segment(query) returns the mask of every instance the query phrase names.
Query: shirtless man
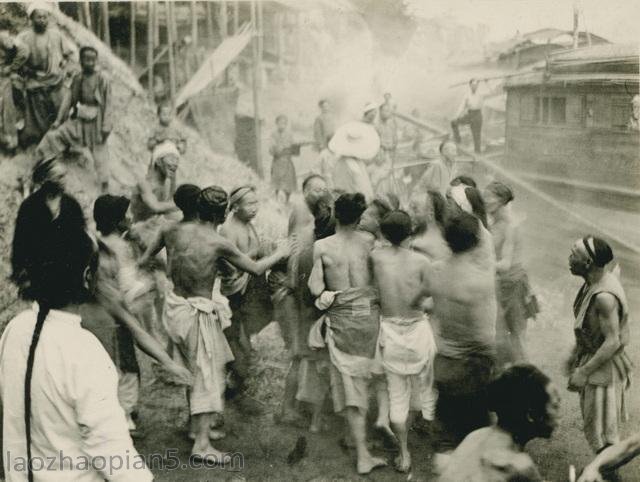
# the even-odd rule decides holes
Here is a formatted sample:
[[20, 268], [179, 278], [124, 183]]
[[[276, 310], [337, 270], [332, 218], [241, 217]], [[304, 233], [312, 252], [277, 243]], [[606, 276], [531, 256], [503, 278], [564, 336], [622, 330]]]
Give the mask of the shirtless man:
[[426, 257], [408, 248], [412, 226], [411, 219], [407, 213], [397, 210], [390, 213], [381, 220], [380, 230], [392, 246], [376, 248], [371, 254], [374, 282], [380, 296], [381, 314], [381, 327], [379, 343], [382, 355], [382, 363], [387, 379], [390, 403], [390, 416], [392, 427], [400, 443], [400, 453], [395, 462], [397, 471], [407, 473], [411, 467], [411, 458], [407, 444], [409, 410], [420, 410], [424, 419], [433, 421], [436, 397], [433, 388], [433, 362], [436, 350], [434, 338], [429, 321], [422, 311], [413, 307], [413, 302], [429, 274], [430, 264]]
[[[222, 262], [220, 266], [221, 284], [221, 293], [228, 298], [233, 315], [233, 323], [225, 332], [235, 358], [231, 367], [235, 387], [230, 394], [244, 412], [257, 414], [263, 411], [261, 406], [246, 396], [246, 381], [248, 377], [252, 354], [252, 349], [249, 338], [252, 333], [258, 332], [272, 320], [273, 307], [264, 277], [252, 277], [250, 273], [239, 271], [228, 263]], [[241, 252], [253, 260], [259, 259], [263, 254], [262, 246], [257, 232], [252, 222], [258, 211], [258, 201], [254, 186], [242, 186], [232, 191], [229, 197], [229, 206], [231, 214], [220, 228], [220, 234], [232, 243]]]
[[216, 232], [217, 226], [225, 220], [228, 199], [226, 191], [216, 186], [203, 189], [198, 200], [199, 222], [182, 223], [175, 232], [174, 249], [170, 252], [169, 273], [175, 289], [167, 294], [165, 305], [165, 324], [170, 337], [194, 375], [194, 383], [190, 393], [190, 410], [195, 428], [192, 456], [206, 461], [216, 462], [225, 461], [225, 454], [211, 446], [210, 429], [215, 414], [223, 411], [225, 383], [225, 364], [234, 358], [222, 330], [230, 324], [231, 313], [225, 297], [212, 291], [217, 276], [218, 262], [222, 258], [239, 269], [257, 276], [262, 274], [274, 264], [289, 254], [288, 246], [280, 248], [272, 255], [255, 262], [241, 252], [230, 242]]
[[432, 318], [438, 351], [434, 365], [436, 386], [439, 392], [436, 408], [436, 437], [434, 444], [436, 455], [436, 468], [447, 461], [442, 455], [451, 450], [472, 431], [489, 424], [489, 413], [487, 404], [486, 389], [493, 371], [495, 352], [495, 328], [497, 313], [497, 304], [495, 288], [495, 260], [477, 264], [477, 247], [480, 242], [480, 223], [475, 216], [462, 211], [451, 216], [445, 223], [445, 239], [452, 252], [451, 256], [433, 263], [431, 272], [423, 286], [423, 296], [431, 296], [433, 300]]
[[198, 221], [197, 201], [201, 190], [197, 186], [190, 184], [183, 184], [178, 187], [173, 197], [175, 205], [183, 212], [183, 219], [160, 231], [152, 244], [147, 249], [138, 262], [139, 266], [143, 266], [147, 264], [151, 258], [157, 255], [161, 250], [165, 248], [169, 251], [173, 245], [174, 234], [182, 223], [193, 222]]
[[309, 281], [310, 292], [316, 297], [331, 298], [326, 314], [327, 343], [332, 364], [331, 381], [335, 412], [344, 412], [357, 450], [357, 470], [359, 474], [367, 474], [375, 468], [386, 465], [384, 459], [372, 456], [367, 447], [365, 422], [368, 405], [368, 386], [375, 354], [379, 329], [379, 311], [375, 291], [371, 285], [371, 275], [369, 263], [369, 255], [374, 243], [369, 235], [357, 229], [359, 219], [366, 208], [365, 197], [359, 193], [342, 195], [335, 201], [336, 234], [315, 242], [313, 255], [314, 265]]

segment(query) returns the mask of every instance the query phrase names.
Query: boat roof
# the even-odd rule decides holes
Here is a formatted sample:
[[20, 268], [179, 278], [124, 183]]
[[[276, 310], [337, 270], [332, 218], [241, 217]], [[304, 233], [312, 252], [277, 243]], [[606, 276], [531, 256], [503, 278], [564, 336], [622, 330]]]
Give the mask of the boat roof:
[[602, 44], [589, 47], [561, 51], [552, 53], [547, 60], [545, 68], [532, 72], [510, 77], [505, 83], [505, 88], [512, 88], [546, 84], [590, 84], [631, 83], [640, 84], [640, 44]]

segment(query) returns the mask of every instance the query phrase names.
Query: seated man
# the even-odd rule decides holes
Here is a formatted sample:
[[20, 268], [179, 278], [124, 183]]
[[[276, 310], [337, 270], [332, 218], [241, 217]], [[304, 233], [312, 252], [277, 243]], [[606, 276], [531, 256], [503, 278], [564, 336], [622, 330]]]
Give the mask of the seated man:
[[371, 274], [368, 260], [373, 244], [371, 237], [357, 229], [359, 220], [366, 207], [365, 198], [361, 193], [341, 195], [335, 202], [336, 234], [315, 242], [313, 254], [314, 264], [309, 280], [310, 291], [315, 297], [329, 298], [326, 316], [327, 343], [332, 364], [331, 382], [335, 412], [344, 412], [357, 450], [357, 470], [359, 474], [367, 474], [377, 467], [387, 465], [383, 459], [371, 456], [366, 443], [366, 413], [368, 406], [368, 388], [378, 339], [379, 325], [379, 312], [376, 293], [371, 284]]
[[457, 482], [471, 480], [479, 482], [538, 481], [542, 479], [532, 459], [523, 450], [526, 443], [535, 438], [549, 438], [556, 427], [560, 401], [558, 392], [548, 377], [532, 365], [514, 365], [509, 368], [489, 385], [489, 404], [498, 417], [497, 424], [479, 429], [469, 434], [453, 453], [439, 482]]
[[412, 225], [409, 215], [400, 210], [389, 213], [381, 222], [380, 230], [392, 246], [375, 249], [371, 254], [374, 282], [379, 292], [381, 308], [381, 326], [379, 343], [382, 356], [382, 363], [387, 379], [390, 404], [390, 418], [393, 429], [400, 443], [400, 454], [396, 460], [396, 469], [401, 472], [410, 472], [411, 460], [407, 445], [407, 424], [410, 409], [421, 411], [424, 419], [433, 421], [435, 409], [435, 394], [433, 388], [433, 365], [436, 349], [434, 338], [429, 321], [423, 312], [412, 307], [412, 303], [430, 269], [430, 264], [426, 257], [408, 248]]

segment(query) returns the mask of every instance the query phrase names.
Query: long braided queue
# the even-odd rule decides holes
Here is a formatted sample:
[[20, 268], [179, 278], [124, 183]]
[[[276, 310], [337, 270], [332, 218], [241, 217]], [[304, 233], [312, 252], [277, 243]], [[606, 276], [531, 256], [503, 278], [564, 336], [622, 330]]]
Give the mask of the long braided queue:
[[25, 403], [25, 408], [24, 412], [26, 436], [27, 452], [27, 459], [28, 481], [33, 482], [34, 479], [32, 463], [31, 436], [31, 390], [33, 370], [35, 358], [35, 353], [46, 317], [48, 316], [50, 310], [49, 307], [40, 305], [27, 359], [27, 364], [25, 378], [25, 395], [24, 399]]

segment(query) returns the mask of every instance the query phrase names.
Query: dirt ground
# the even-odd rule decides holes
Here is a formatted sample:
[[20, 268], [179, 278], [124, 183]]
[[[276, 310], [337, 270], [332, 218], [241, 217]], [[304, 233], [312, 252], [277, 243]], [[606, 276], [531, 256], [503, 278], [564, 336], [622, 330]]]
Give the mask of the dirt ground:
[[[258, 371], [254, 374], [253, 393], [256, 399], [263, 403], [267, 413], [259, 417], [247, 417], [239, 413], [231, 406], [225, 415], [225, 423], [228, 433], [228, 437], [219, 443], [219, 448], [244, 455], [244, 468], [236, 472], [222, 469], [200, 469], [154, 470], [157, 480], [167, 481], [206, 480], [231, 480], [241, 476], [248, 480], [395, 480], [432, 480], [429, 441], [415, 433], [411, 433], [410, 446], [413, 454], [414, 468], [410, 476], [400, 474], [389, 468], [379, 470], [365, 478], [356, 476], [354, 466], [355, 454], [341, 449], [337, 442], [342, 433], [342, 425], [339, 419], [332, 417], [329, 431], [315, 436], [302, 429], [277, 425], [273, 420], [283, 389], [286, 359], [277, 324], [272, 323], [253, 340], [258, 356]], [[581, 431], [581, 421], [577, 396], [564, 390], [567, 381], [562, 374], [562, 366], [572, 346], [570, 304], [577, 285], [569, 276], [558, 278], [556, 285], [537, 291], [543, 310], [537, 321], [530, 326], [528, 345], [531, 361], [548, 374], [561, 390], [563, 396], [561, 422], [551, 440], [535, 440], [527, 447], [546, 479], [552, 481], [568, 481], [569, 464], [581, 468], [590, 458], [589, 450]], [[187, 416], [185, 398], [182, 390], [158, 382], [144, 386], [141, 409], [142, 424], [147, 436], [136, 444], [139, 449], [144, 454], [162, 453], [168, 446], [177, 450], [182, 463], [187, 462], [190, 446], [185, 436]], [[630, 420], [625, 426], [625, 435], [635, 430], [640, 412], [638, 387], [634, 386], [629, 393]], [[298, 463], [290, 467], [285, 460], [301, 434], [307, 439], [307, 455]], [[633, 481], [640, 480], [640, 462], [633, 462], [622, 471], [625, 480]], [[638, 360], [639, 347], [635, 344], [631, 347], [632, 359]], [[638, 340], [638, 326], [632, 326], [632, 340]], [[377, 449], [378, 454], [385, 455], [391, 460], [394, 455]]]

